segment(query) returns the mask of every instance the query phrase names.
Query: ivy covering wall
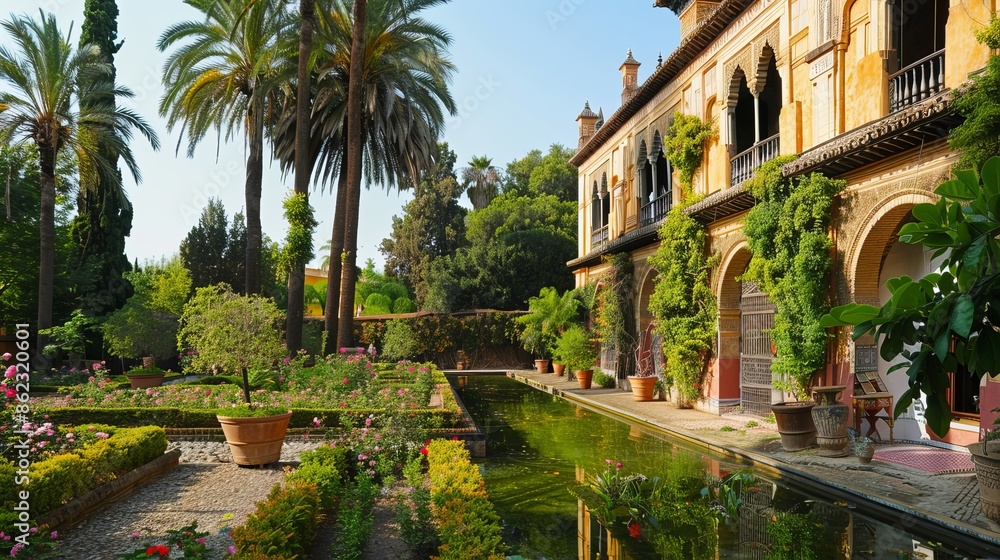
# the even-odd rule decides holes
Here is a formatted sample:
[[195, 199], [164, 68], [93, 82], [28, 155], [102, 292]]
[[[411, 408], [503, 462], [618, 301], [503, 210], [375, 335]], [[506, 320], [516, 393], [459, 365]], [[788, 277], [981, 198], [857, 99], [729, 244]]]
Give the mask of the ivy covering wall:
[[784, 156], [765, 163], [745, 185], [747, 190], [758, 202], [746, 216], [744, 231], [752, 256], [746, 272], [740, 279], [757, 283], [775, 305], [774, 327], [770, 334], [777, 353], [771, 368], [775, 387], [808, 398], [808, 390], [812, 377], [825, 366], [828, 334], [819, 321], [829, 308], [829, 277], [832, 243], [828, 235], [833, 197], [847, 185], [844, 181], [831, 179], [819, 173], [789, 178], [782, 177], [781, 166], [793, 160], [795, 156]]
[[674, 386], [685, 399], [697, 399], [707, 370], [717, 330], [717, 300], [708, 283], [710, 271], [718, 262], [718, 255], [708, 255], [706, 248], [706, 228], [684, 212], [684, 208], [696, 200], [689, 198], [685, 203], [672, 208], [658, 233], [661, 242], [656, 254], [648, 260], [658, 273], [648, 309], [656, 321], [656, 330], [662, 338], [666, 384]]
[[673, 167], [678, 170], [681, 189], [681, 198], [684, 199], [691, 195], [693, 179], [702, 163], [705, 142], [715, 137], [716, 133], [714, 123], [704, 121], [697, 116], [684, 114], [676, 112], [664, 140], [664, 152]]
[[617, 355], [615, 376], [619, 379], [623, 379], [630, 375], [634, 375], [636, 370], [636, 352], [638, 344], [635, 295], [636, 291], [634, 276], [634, 266], [631, 255], [627, 253], [617, 253], [604, 256], [603, 261], [609, 265], [609, 270], [601, 279], [602, 285], [598, 291], [597, 313], [595, 319], [602, 344], [615, 348]]

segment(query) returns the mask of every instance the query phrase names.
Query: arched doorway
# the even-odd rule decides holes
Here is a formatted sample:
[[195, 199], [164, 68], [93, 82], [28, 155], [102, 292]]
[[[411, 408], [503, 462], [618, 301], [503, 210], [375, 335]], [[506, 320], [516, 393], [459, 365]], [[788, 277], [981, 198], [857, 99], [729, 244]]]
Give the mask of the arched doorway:
[[[930, 257], [921, 246], [898, 242], [899, 228], [912, 219], [911, 210], [916, 203], [932, 201], [928, 195], [914, 193], [882, 202], [876, 209], [858, 238], [858, 245], [850, 263], [853, 301], [881, 307], [892, 296], [885, 285], [889, 279], [903, 275], [920, 278], [931, 272], [933, 267]], [[871, 373], [877, 372], [879, 380], [889, 393], [897, 397], [908, 389], [908, 377], [903, 373], [888, 374], [891, 367], [903, 359], [887, 362], [881, 358], [878, 345], [874, 337], [865, 336], [854, 342], [854, 362], [851, 370], [856, 377], [863, 364], [871, 364]], [[894, 421], [893, 436], [898, 439], [919, 440], [926, 435], [922, 420], [922, 402], [916, 402]], [[876, 422], [876, 429], [884, 441], [889, 440], [889, 426], [883, 422]], [[866, 433], [869, 427], [865, 425], [861, 429]], [[882, 411], [883, 416], [892, 412]]]

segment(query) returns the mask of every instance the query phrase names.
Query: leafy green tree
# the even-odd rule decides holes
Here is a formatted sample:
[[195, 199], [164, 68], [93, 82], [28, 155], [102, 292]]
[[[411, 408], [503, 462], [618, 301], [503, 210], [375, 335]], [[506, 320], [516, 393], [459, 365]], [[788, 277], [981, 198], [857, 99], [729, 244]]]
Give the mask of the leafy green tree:
[[496, 198], [488, 207], [470, 214], [466, 234], [468, 241], [473, 245], [490, 243], [494, 237], [502, 236], [508, 233], [535, 229], [549, 231], [556, 235], [575, 241], [577, 234], [577, 221], [576, 202], [565, 202], [552, 195], [543, 195], [536, 197], [522, 197], [505, 194]]
[[499, 193], [499, 187], [502, 179], [500, 171], [492, 164], [492, 159], [485, 156], [473, 156], [467, 167], [462, 170], [463, 185], [475, 210], [484, 209]]
[[137, 358], [145, 356], [166, 357], [176, 352], [178, 320], [191, 293], [192, 281], [190, 272], [184, 267], [178, 255], [169, 260], [158, 263], [148, 263], [142, 270], [126, 273], [136, 291], [124, 306], [111, 314], [102, 325], [105, 346], [111, 354], [125, 358]]
[[[137, 182], [142, 178], [129, 146], [134, 130], [145, 136], [156, 150], [160, 146], [155, 132], [139, 115], [128, 109], [99, 101], [110, 95], [127, 98], [133, 96], [131, 91], [94, 78], [112, 73], [112, 66], [102, 58], [100, 49], [92, 44], [73, 50], [68, 36], [63, 36], [53, 14], [45, 15], [40, 9], [38, 21], [21, 15], [0, 24], [10, 37], [16, 49], [0, 48], [0, 81], [6, 82], [10, 88], [0, 94], [0, 146], [20, 141], [35, 144], [38, 149], [40, 200], [40, 236], [37, 327], [40, 331], [52, 327], [56, 247], [55, 216], [57, 185], [57, 163], [62, 153], [74, 153], [80, 165], [114, 181], [117, 177], [117, 168], [94, 145], [103, 145], [123, 159]], [[98, 123], [105, 126], [87, 128], [88, 134], [81, 134], [81, 127]], [[44, 346], [44, 337], [40, 337], [40, 346]]]
[[209, 286], [197, 289], [195, 296], [185, 305], [180, 321], [177, 340], [179, 348], [193, 350], [191, 366], [202, 371], [218, 371], [243, 375], [244, 402], [251, 403], [248, 371], [252, 368], [269, 368], [286, 353], [281, 341], [281, 327], [284, 317], [271, 300], [257, 295], [242, 296], [231, 291], [226, 286]]
[[[122, 274], [132, 268], [125, 253], [125, 239], [131, 231], [133, 210], [123, 187], [118, 162], [118, 154], [104, 141], [96, 141], [96, 151], [116, 172], [103, 175], [93, 168], [82, 164], [80, 171], [80, 187], [77, 199], [78, 214], [74, 220], [72, 230], [74, 240], [78, 246], [78, 259], [83, 283], [79, 289], [82, 309], [91, 316], [100, 316], [120, 307], [132, 293], [132, 287]], [[113, 58], [123, 44], [117, 40], [117, 24], [118, 8], [115, 0], [87, 0], [79, 47], [93, 45], [99, 48], [101, 57], [110, 65], [110, 73], [82, 78], [81, 88], [89, 88], [88, 80], [102, 81], [105, 94], [80, 102], [90, 107], [115, 106], [114, 86], [116, 73]], [[103, 127], [105, 134], [116, 134], [108, 124], [95, 122], [81, 126], [81, 137], [93, 142], [90, 128]]]
[[167, 117], [168, 129], [181, 128], [178, 150], [185, 132], [188, 138], [187, 156], [191, 157], [198, 143], [213, 129], [228, 142], [238, 135], [245, 136], [247, 148], [245, 195], [247, 231], [244, 253], [244, 279], [239, 283], [250, 293], [259, 293], [261, 289], [260, 268], [262, 237], [260, 214], [264, 152], [265, 124], [277, 100], [278, 91], [288, 83], [295, 70], [281, 51], [279, 39], [287, 34], [292, 23], [280, 0], [236, 0], [225, 2], [214, 0], [184, 0], [187, 4], [201, 13], [204, 19], [173, 24], [160, 36], [157, 46], [161, 52], [176, 47], [167, 59], [162, 79], [165, 90], [160, 102], [160, 115]]
[[823, 327], [855, 325], [854, 340], [866, 334], [873, 334], [880, 343], [880, 356], [887, 361], [904, 358], [889, 371], [906, 370], [909, 389], [897, 399], [893, 414], [898, 417], [923, 393], [927, 398], [925, 417], [930, 428], [941, 437], [949, 431], [952, 415], [947, 396], [951, 386], [950, 377], [962, 367], [977, 378], [1000, 371], [1000, 312], [995, 304], [1000, 298], [1000, 214], [996, 206], [1000, 195], [1000, 158], [992, 157], [984, 164], [980, 178], [971, 170], [959, 171], [954, 179], [942, 183], [935, 192], [942, 197], [935, 203], [918, 204], [911, 210], [916, 221], [902, 225], [899, 235], [900, 242], [922, 245], [941, 261], [938, 271], [918, 280], [903, 276], [889, 280], [886, 284], [892, 296], [881, 308], [854, 303], [835, 308], [823, 318]]
[[508, 164], [502, 193], [513, 193], [519, 196], [555, 195], [562, 202], [577, 202], [578, 178], [577, 168], [568, 162], [575, 152], [557, 143], [551, 145], [544, 157], [540, 150], [532, 150], [525, 157]]
[[463, 190], [457, 181], [454, 169], [456, 157], [446, 143], [439, 143], [437, 162], [414, 187], [414, 199], [404, 207], [402, 217], [394, 216], [391, 235], [381, 242], [379, 249], [386, 258], [385, 273], [398, 278], [416, 295], [418, 304], [423, 302], [428, 291], [427, 270], [431, 260], [442, 256], [454, 254], [457, 249], [465, 244], [465, 218], [468, 211], [458, 204]]
[[180, 245], [180, 255], [183, 265], [191, 271], [194, 288], [199, 288], [224, 282], [237, 291], [243, 292], [245, 277], [244, 270], [245, 262], [243, 257], [246, 235], [242, 214], [236, 214], [230, 226], [222, 201], [218, 199], [210, 199], [197, 224], [189, 232]]
[[[33, 315], [37, 310], [40, 232], [38, 207], [40, 203], [38, 157], [36, 148], [31, 145], [18, 145], [0, 146], [0, 175], [4, 192], [9, 178], [9, 196], [0, 196], [0, 247], [4, 247], [4, 260], [0, 270], [0, 325], [11, 325]], [[61, 180], [57, 184], [54, 232], [56, 253], [53, 286], [53, 315], [57, 323], [68, 317], [76, 302], [73, 292], [78, 283], [72, 256], [76, 252], [69, 231], [69, 220], [74, 209], [69, 196], [75, 186], [71, 180]], [[73, 175], [73, 162], [64, 160], [59, 175], [71, 179]]]

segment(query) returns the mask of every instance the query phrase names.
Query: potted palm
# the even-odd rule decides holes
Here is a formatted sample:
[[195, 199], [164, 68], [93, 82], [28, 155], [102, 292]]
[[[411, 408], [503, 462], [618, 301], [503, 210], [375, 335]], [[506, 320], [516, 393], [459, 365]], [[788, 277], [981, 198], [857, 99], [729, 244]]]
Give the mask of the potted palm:
[[573, 325], [563, 331], [559, 337], [554, 347], [553, 354], [557, 360], [565, 364], [573, 372], [581, 389], [589, 389], [591, 385], [594, 364], [598, 357], [590, 331], [578, 325]]
[[535, 363], [538, 373], [547, 373], [550, 361], [546, 356], [551, 356], [559, 334], [577, 318], [579, 303], [574, 292], [568, 289], [561, 297], [555, 287], [545, 287], [540, 290], [539, 296], [530, 298], [528, 303], [529, 313], [518, 318], [518, 322], [523, 327], [520, 336], [526, 351], [537, 357]]
[[243, 404], [218, 410], [217, 415], [233, 454], [234, 462], [240, 465], [261, 465], [277, 461], [291, 413], [287, 408], [270, 406], [266, 403], [253, 401], [250, 391], [249, 372], [251, 368], [271, 368], [284, 354], [280, 336], [283, 315], [271, 300], [255, 295], [243, 296], [233, 293], [226, 285], [202, 287], [185, 306], [180, 322], [178, 341], [181, 346], [196, 351], [192, 356], [192, 365], [202, 369], [237, 373], [242, 376]]

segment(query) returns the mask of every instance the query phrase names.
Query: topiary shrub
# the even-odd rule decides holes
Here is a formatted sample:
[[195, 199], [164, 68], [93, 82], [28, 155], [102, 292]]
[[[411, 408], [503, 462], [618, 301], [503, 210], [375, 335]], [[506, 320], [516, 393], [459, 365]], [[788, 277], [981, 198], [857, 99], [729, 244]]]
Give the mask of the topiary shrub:
[[382, 315], [391, 313], [392, 307], [392, 299], [385, 295], [380, 293], [372, 293], [364, 301], [364, 308], [361, 314], [365, 316], [372, 315]]
[[416, 303], [407, 297], [401, 297], [392, 302], [392, 313], [397, 314], [412, 313], [417, 311]]
[[420, 344], [416, 337], [416, 333], [409, 323], [402, 321], [395, 320], [387, 322], [383, 340], [382, 357], [389, 360], [394, 361], [417, 358], [420, 351]]

